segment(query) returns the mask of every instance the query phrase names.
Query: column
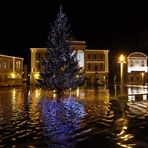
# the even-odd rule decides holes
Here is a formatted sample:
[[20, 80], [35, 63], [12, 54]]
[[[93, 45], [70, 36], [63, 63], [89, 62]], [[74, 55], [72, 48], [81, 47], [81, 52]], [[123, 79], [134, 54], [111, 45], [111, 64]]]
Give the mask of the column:
[[109, 72], [108, 67], [108, 51], [104, 51], [105, 57], [105, 72]]

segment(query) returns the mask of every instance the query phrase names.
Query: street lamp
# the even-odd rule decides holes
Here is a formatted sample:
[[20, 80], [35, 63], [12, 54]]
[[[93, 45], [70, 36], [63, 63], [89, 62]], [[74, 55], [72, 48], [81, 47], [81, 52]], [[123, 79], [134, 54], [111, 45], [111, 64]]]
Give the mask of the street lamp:
[[126, 63], [125, 60], [125, 58], [123, 54], [121, 54], [119, 58], [120, 68], [120, 79], [121, 91], [122, 94], [123, 89], [124, 75], [124, 63]]

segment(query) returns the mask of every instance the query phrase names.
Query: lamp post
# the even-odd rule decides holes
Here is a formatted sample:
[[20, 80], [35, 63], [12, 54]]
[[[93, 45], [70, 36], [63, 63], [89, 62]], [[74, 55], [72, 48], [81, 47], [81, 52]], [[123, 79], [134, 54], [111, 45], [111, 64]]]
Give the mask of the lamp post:
[[120, 83], [121, 89], [121, 93], [123, 93], [123, 89], [124, 77], [124, 68], [125, 58], [123, 54], [121, 54], [119, 58], [120, 68]]

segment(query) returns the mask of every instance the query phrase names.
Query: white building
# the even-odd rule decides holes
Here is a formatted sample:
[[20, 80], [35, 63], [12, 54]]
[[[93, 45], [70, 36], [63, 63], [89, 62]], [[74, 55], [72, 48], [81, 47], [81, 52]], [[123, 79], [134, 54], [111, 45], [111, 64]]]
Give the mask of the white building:
[[148, 71], [147, 62], [148, 57], [144, 53], [138, 52], [134, 52], [130, 54], [127, 58], [127, 65], [128, 79], [127, 83], [130, 84], [140, 84], [142, 85], [147, 82], [147, 75]]

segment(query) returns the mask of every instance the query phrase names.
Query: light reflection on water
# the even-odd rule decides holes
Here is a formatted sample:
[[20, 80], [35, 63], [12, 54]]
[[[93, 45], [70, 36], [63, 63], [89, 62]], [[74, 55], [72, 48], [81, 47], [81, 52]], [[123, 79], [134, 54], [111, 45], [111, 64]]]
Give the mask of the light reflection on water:
[[137, 86], [139, 87], [133, 86], [129, 86], [131, 87], [127, 87], [128, 96], [128, 100], [131, 101], [133, 100], [134, 102], [136, 100], [136, 96], [141, 95], [139, 94], [143, 94], [140, 96], [140, 99], [147, 100], [147, 96], [148, 92], [147, 86]]
[[[118, 146], [123, 147], [131, 147], [144, 145], [148, 146], [146, 140], [148, 136], [146, 132], [148, 120], [147, 116], [148, 114], [148, 103], [146, 99], [147, 88], [141, 87], [128, 87], [125, 90], [127, 97], [124, 99], [117, 98], [119, 92], [117, 87], [109, 90], [107, 87], [100, 87], [96, 89], [91, 88], [87, 89], [81, 88], [71, 92], [67, 92], [63, 98], [57, 99], [55, 94], [51, 92], [33, 88], [23, 87], [25, 88], [1, 88], [0, 91], [0, 147], [6, 146], [21, 147], [33, 146], [36, 147], [82, 147], [86, 146], [99, 147], [114, 147]], [[140, 100], [133, 99], [135, 100], [129, 99], [129, 95], [136, 94], [137, 93], [144, 93], [145, 97]], [[146, 139], [142, 139], [138, 135], [140, 133]], [[141, 113], [139, 118], [136, 113]], [[116, 99], [110, 99], [111, 97]]]

